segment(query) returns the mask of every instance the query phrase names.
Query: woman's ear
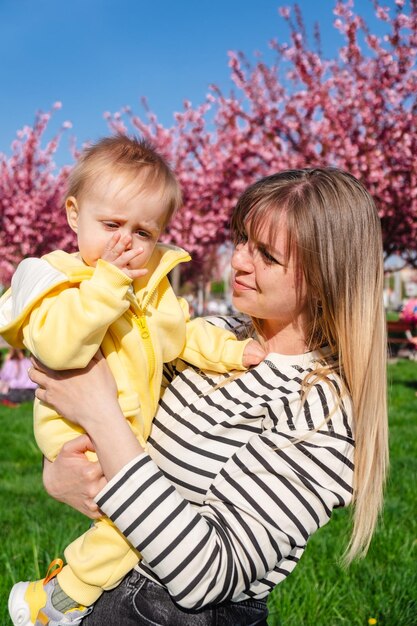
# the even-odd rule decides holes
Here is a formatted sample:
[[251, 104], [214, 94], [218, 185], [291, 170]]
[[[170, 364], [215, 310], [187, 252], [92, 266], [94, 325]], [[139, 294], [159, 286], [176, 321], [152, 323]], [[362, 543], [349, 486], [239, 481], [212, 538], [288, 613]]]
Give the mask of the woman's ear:
[[78, 230], [78, 222], [79, 210], [77, 202], [75, 196], [70, 196], [66, 198], [65, 205], [66, 212], [67, 216], [67, 220], [70, 227], [76, 234]]

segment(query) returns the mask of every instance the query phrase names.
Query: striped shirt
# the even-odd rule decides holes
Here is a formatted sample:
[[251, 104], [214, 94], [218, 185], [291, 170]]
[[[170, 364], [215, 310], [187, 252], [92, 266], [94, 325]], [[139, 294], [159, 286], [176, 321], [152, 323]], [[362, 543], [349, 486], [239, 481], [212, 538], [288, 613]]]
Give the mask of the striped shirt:
[[[208, 604], [264, 597], [293, 570], [303, 553], [309, 537], [329, 520], [333, 508], [346, 506], [352, 499], [354, 441], [352, 433], [352, 412], [350, 398], [342, 395], [340, 382], [335, 375], [323, 380], [315, 379], [305, 398], [302, 380], [320, 364], [321, 355], [312, 352], [293, 356], [271, 353], [257, 366], [213, 390], [226, 376], [200, 372], [185, 363], [177, 362], [167, 368], [172, 379], [162, 396], [146, 451], [123, 468], [97, 497], [97, 503], [143, 556], [137, 570], [166, 587], [175, 601], [184, 607], [196, 609]], [[212, 322], [240, 330], [242, 320], [238, 318], [218, 318]]]

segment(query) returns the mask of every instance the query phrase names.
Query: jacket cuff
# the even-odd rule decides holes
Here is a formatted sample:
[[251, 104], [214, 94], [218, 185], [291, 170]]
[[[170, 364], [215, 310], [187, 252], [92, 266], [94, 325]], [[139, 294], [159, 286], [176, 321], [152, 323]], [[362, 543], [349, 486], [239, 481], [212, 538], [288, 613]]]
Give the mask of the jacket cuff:
[[106, 285], [111, 284], [115, 287], [128, 287], [132, 284], [133, 280], [127, 276], [124, 272], [115, 266], [110, 263], [101, 259], [100, 258], [97, 262], [95, 270], [93, 276], [93, 280], [99, 282], [104, 281]]
[[225, 344], [222, 359], [223, 362], [228, 364], [231, 368], [239, 370], [246, 370], [247, 368], [242, 364], [243, 358], [243, 353], [245, 348], [253, 339], [249, 338], [245, 340], [230, 341], [226, 341]]

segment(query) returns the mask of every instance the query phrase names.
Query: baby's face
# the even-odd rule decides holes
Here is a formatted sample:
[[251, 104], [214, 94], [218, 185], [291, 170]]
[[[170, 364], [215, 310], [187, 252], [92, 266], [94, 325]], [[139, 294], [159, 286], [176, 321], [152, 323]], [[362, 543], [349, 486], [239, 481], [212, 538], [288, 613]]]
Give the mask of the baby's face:
[[140, 189], [137, 183], [126, 181], [122, 175], [116, 174], [111, 176], [101, 176], [94, 183], [76, 202], [72, 202], [71, 198], [67, 199], [67, 213], [70, 226], [77, 234], [79, 251], [85, 263], [90, 266], [94, 266], [101, 257], [112, 236], [118, 231], [123, 236], [129, 236], [131, 242], [127, 249], [143, 248], [143, 252], [132, 264], [131, 269], [138, 269], [146, 266], [151, 256], [165, 223], [167, 211], [162, 198], [162, 190], [152, 190]]

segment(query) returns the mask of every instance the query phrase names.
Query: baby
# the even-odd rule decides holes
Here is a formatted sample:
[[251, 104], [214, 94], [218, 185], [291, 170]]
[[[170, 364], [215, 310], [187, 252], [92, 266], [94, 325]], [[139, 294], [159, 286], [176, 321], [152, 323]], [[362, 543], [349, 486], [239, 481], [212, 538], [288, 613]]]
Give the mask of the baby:
[[[116, 380], [121, 408], [132, 429], [142, 445], [146, 444], [160, 394], [163, 363], [180, 357], [199, 368], [222, 372], [245, 368], [262, 360], [264, 353], [260, 345], [253, 340], [237, 341], [233, 334], [215, 327], [202, 319], [190, 320], [186, 301], [174, 295], [167, 274], [180, 263], [191, 260], [188, 253], [177, 247], [158, 243], [159, 237], [182, 202], [177, 179], [162, 156], [147, 142], [122, 136], [103, 139], [83, 152], [71, 174], [65, 204], [69, 226], [77, 234], [78, 252], [72, 255], [58, 250], [40, 258], [24, 259], [17, 268], [10, 288], [0, 300], [0, 332], [10, 345], [28, 348], [38, 359], [54, 370], [84, 368], [100, 348]], [[10, 593], [9, 610], [14, 624], [57, 623], [64, 617], [65, 623], [79, 624], [104, 590], [114, 588], [137, 563], [140, 556], [107, 518], [101, 518], [84, 535], [65, 548], [66, 566], [58, 559], [58, 566], [42, 581], [17, 583]], [[53, 462], [64, 443], [78, 436], [81, 430], [55, 413], [49, 406], [36, 400], [34, 410], [35, 437], [43, 454]], [[21, 621], [26, 614], [31, 621]]]

